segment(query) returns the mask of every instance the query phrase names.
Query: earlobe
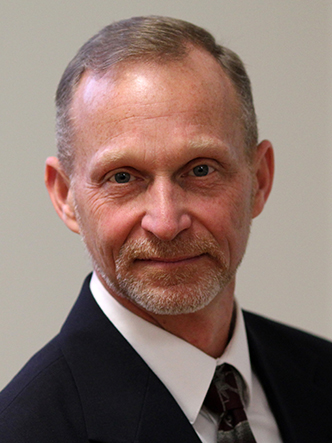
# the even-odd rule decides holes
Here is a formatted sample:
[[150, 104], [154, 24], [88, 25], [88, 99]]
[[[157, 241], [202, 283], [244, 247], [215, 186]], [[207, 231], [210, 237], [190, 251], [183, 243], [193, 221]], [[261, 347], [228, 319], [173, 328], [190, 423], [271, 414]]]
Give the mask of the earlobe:
[[269, 196], [272, 187], [274, 172], [274, 156], [272, 144], [268, 140], [264, 140], [257, 146], [253, 166], [254, 181], [253, 192], [253, 203], [252, 216], [253, 218], [259, 215], [262, 211]]
[[79, 233], [79, 228], [75, 213], [74, 201], [70, 184], [70, 180], [63, 170], [57, 158], [55, 157], [50, 157], [46, 159], [45, 176], [45, 183], [54, 207], [57, 213], [67, 226], [71, 230], [76, 233]]

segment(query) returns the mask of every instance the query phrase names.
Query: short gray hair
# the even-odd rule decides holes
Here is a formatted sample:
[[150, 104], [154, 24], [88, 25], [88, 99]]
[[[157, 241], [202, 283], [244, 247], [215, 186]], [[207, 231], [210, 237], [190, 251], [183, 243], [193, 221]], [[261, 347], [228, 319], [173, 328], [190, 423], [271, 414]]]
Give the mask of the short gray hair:
[[245, 133], [245, 145], [248, 155], [257, 144], [258, 136], [257, 124], [250, 81], [243, 63], [237, 54], [227, 48], [217, 44], [213, 36], [203, 28], [178, 19], [155, 16], [137, 17], [113, 23], [105, 27], [83, 45], [65, 70], [56, 92], [56, 107], [57, 111], [56, 128], [58, 155], [60, 162], [67, 173], [71, 174], [74, 162], [74, 151], [72, 147], [73, 135], [73, 123], [70, 115], [72, 100], [78, 85], [84, 73], [88, 70], [96, 74], [102, 75], [121, 62], [130, 61], [153, 61], [159, 63], [166, 63], [173, 60], [183, 60], [189, 52], [188, 45], [204, 49], [214, 57], [233, 84], [238, 96], [241, 107], [241, 118]]

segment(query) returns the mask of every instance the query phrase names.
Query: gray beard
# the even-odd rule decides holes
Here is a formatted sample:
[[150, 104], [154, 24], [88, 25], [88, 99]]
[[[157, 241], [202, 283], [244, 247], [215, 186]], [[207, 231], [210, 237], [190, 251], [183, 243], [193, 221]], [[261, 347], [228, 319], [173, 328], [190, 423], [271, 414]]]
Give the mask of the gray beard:
[[[93, 257], [86, 244], [87, 251], [92, 261], [94, 269], [103, 280], [110, 293], [114, 292], [121, 297], [126, 299], [143, 309], [151, 313], [161, 315], [175, 315], [193, 313], [207, 306], [217, 295], [221, 293], [234, 277], [235, 273], [228, 271], [224, 257], [215, 241], [195, 237], [187, 240], [175, 240], [171, 242], [162, 242], [158, 239], [137, 241], [127, 243], [121, 248], [119, 257], [116, 261], [116, 278], [111, 278]], [[172, 257], [191, 255], [209, 254], [214, 262], [201, 273], [197, 272], [197, 269], [171, 272], [160, 272], [142, 271], [138, 279], [130, 269], [135, 259], [146, 259], [150, 257]]]

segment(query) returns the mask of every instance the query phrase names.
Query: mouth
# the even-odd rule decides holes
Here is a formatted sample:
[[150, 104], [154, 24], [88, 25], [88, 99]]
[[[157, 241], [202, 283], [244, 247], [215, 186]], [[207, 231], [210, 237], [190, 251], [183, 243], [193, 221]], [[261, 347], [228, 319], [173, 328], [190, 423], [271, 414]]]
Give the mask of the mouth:
[[135, 263], [145, 265], [149, 265], [157, 267], [168, 267], [170, 268], [194, 263], [200, 260], [203, 257], [208, 255], [206, 254], [202, 254], [194, 256], [182, 256], [169, 258], [163, 257], [159, 257], [139, 258], [135, 259]]

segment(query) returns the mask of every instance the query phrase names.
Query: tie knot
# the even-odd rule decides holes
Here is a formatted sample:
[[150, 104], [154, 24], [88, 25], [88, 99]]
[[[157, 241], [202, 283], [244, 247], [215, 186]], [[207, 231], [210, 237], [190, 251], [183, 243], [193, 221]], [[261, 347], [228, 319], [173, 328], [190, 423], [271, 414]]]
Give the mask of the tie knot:
[[212, 411], [221, 414], [227, 411], [243, 408], [244, 401], [243, 401], [245, 385], [241, 376], [232, 365], [224, 364], [217, 367], [210, 387], [205, 399], [204, 404]]
[[221, 402], [223, 406], [223, 411], [234, 409], [243, 408], [244, 402], [243, 400], [244, 396], [244, 391], [245, 387], [244, 382], [241, 376], [238, 372], [232, 365], [225, 364], [217, 368], [212, 382], [215, 385]]
[[244, 403], [242, 399], [244, 395], [245, 384], [241, 376], [233, 366], [225, 364], [217, 368], [204, 402], [204, 405], [213, 412], [219, 415], [218, 438], [218, 442], [256, 443], [248, 423], [244, 408]]

